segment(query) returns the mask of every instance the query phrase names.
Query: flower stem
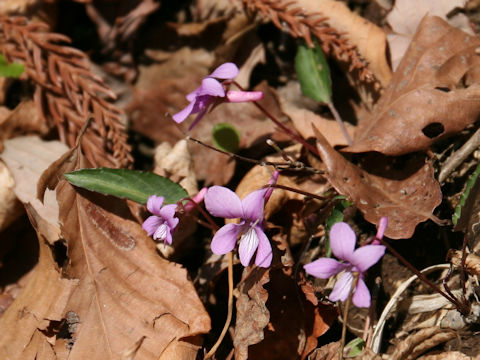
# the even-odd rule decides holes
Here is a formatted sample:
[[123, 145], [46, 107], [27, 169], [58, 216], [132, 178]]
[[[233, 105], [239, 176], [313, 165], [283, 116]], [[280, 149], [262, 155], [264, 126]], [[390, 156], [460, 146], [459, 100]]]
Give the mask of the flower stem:
[[228, 305], [227, 316], [224, 327], [219, 337], [216, 342], [207, 354], [206, 354], [204, 359], [208, 359], [213, 356], [220, 345], [229, 327], [232, 318], [233, 308], [233, 255], [231, 251], [228, 254]]
[[352, 141], [348, 133], [344, 123], [340, 115], [332, 102], [330, 102], [326, 104], [329, 108], [335, 119], [339, 125], [342, 132], [349, 146], [351, 146], [353, 142]]
[[340, 359], [344, 359], [343, 354], [345, 344], [348, 315], [350, 305], [352, 300], [354, 289], [356, 288], [359, 277], [359, 273], [354, 273], [354, 278], [352, 282], [350, 290], [349, 295], [345, 304], [343, 320], [342, 334], [340, 344], [339, 351], [338, 349]]
[[[261, 104], [256, 101], [253, 101], [253, 104], [261, 111], [281, 129], [286, 133], [299, 142], [312, 153], [320, 157], [318, 150], [307, 142], [297, 133], [287, 127], [283, 124], [277, 119], [265, 108]], [[241, 90], [244, 91], [243, 87], [234, 81], [233, 83]]]

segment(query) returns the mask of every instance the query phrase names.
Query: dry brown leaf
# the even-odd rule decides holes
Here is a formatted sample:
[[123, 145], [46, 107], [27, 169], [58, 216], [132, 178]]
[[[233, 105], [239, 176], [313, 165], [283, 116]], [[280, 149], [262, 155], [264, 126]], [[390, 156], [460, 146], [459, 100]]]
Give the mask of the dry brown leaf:
[[447, 351], [437, 354], [431, 355], [427, 355], [419, 357], [418, 360], [472, 360], [472, 357], [466, 355], [458, 351]]
[[378, 224], [381, 217], [387, 216], [389, 221], [385, 236], [395, 239], [411, 238], [417, 224], [428, 219], [437, 220], [431, 213], [442, 202], [442, 195], [439, 184], [434, 177], [432, 165], [427, 161], [419, 167], [419, 162], [412, 159], [412, 163], [401, 171], [405, 177], [402, 179], [386, 178], [370, 174], [348, 161], [338, 152], [331, 147], [321, 133], [315, 129], [317, 140], [317, 145], [320, 155], [328, 170], [327, 178], [333, 187], [340, 193], [351, 199], [364, 216], [366, 220], [374, 224]]
[[399, 155], [427, 149], [435, 141], [442, 137], [456, 133], [475, 121], [480, 113], [480, 59], [475, 50], [480, 46], [480, 40], [457, 29], [437, 17], [426, 17], [421, 23], [413, 41], [394, 76], [389, 86], [380, 99], [370, 118], [360, 123], [352, 146], [344, 150], [354, 152], [376, 151], [389, 155]]
[[[34, 306], [39, 307], [30, 317], [30, 322], [22, 325], [22, 333], [28, 336], [5, 340], [6, 345], [0, 348], [10, 354], [20, 354], [24, 351], [40, 352], [48, 341], [47, 349], [53, 346], [59, 359], [118, 359], [132, 349], [142, 337], [147, 336], [137, 350], [137, 359], [157, 359], [165, 354], [183, 354], [181, 359], [194, 359], [199, 347], [195, 339], [210, 329], [210, 321], [184, 269], [159, 257], [156, 253], [154, 244], [137, 223], [129, 220], [129, 213], [124, 201], [109, 198], [85, 191], [77, 191], [62, 178], [57, 188], [62, 234], [67, 244], [69, 264], [60, 274], [55, 265], [47, 264], [44, 270], [39, 270], [39, 275], [29, 283], [34, 293], [27, 292], [30, 304], [17, 307], [17, 301], [10, 307], [0, 321], [4, 325], [3, 329], [12, 328], [12, 321], [16, 322]], [[72, 329], [71, 342], [67, 344], [63, 338], [54, 336], [63, 317]], [[69, 165], [78, 169], [77, 152], [73, 150]], [[16, 360], [35, 357], [8, 357]], [[73, 283], [70, 288], [58, 282]], [[47, 255], [51, 256], [51, 250], [45, 245]], [[52, 272], [54, 280], [45, 276]], [[81, 164], [88, 166], [82, 156]], [[48, 315], [52, 309], [56, 310], [55, 314]], [[52, 330], [35, 334], [48, 328]], [[40, 240], [41, 245], [48, 241]], [[51, 287], [44, 285], [45, 280]]]
[[441, 329], [436, 326], [424, 329], [412, 334], [398, 344], [390, 358], [392, 360], [411, 360], [415, 359], [424, 352], [442, 343], [452, 339], [457, 336], [455, 332], [450, 330]]
[[[391, 11], [387, 16], [387, 20], [394, 33], [386, 35], [389, 44], [390, 56], [393, 70], [396, 70], [416, 31], [418, 26], [425, 15], [442, 17], [441, 18], [447, 21], [447, 14], [457, 7], [462, 9], [467, 0], [437, 0], [434, 2], [429, 1], [407, 0], [396, 0], [394, 6]], [[457, 14], [456, 19], [458, 22], [458, 16], [468, 19], [464, 14]]]
[[13, 190], [15, 186], [15, 182], [9, 170], [4, 163], [0, 161], [0, 231], [4, 230], [10, 224], [23, 213], [23, 208], [19, 202]]
[[[469, 274], [474, 275], [480, 278], [480, 256], [472, 253], [466, 255], [465, 262], [465, 269]], [[461, 250], [455, 250], [452, 249], [448, 251], [447, 258], [451, 263], [457, 267], [462, 268], [462, 259], [463, 255]]]
[[[335, 343], [330, 343], [314, 350], [307, 359], [309, 360], [340, 360], [338, 352], [339, 350], [340, 342], [333, 342]], [[348, 359], [355, 360], [381, 360], [382, 358], [381, 356], [374, 353], [369, 349], [365, 349], [361, 354], [355, 357], [348, 357]]]

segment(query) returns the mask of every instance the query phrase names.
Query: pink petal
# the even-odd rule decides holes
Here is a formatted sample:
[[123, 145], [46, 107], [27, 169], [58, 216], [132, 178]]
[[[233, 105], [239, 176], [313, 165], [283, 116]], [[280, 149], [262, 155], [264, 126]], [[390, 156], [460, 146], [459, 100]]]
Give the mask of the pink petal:
[[175, 122], [180, 123], [182, 122], [192, 113], [195, 102], [196, 101], [192, 101], [188, 106], [179, 112], [173, 115], [172, 117]]
[[170, 205], [165, 205], [160, 211], [159, 215], [166, 221], [169, 227], [172, 231], [177, 225], [179, 221], [179, 219], [174, 217], [174, 216], [176, 212], [177, 205], [175, 204], [168, 204]]
[[259, 240], [255, 228], [250, 228], [246, 233], [242, 235], [239, 243], [239, 247], [238, 251], [241, 264], [246, 267], [249, 266], [251, 260], [258, 246]]
[[211, 78], [204, 78], [200, 87], [197, 94], [197, 97], [207, 95], [219, 97], [223, 97], [225, 96], [225, 92], [223, 86], [218, 80]]
[[382, 239], [388, 225], [388, 218], [386, 217], [382, 217], [379, 222], [376, 237], [378, 239]]
[[162, 206], [164, 199], [164, 197], [160, 196], [153, 195], [149, 197], [147, 201], [147, 207], [148, 211], [156, 215], [158, 215], [160, 214], [160, 210]]
[[348, 271], [343, 274], [342, 274], [340, 278], [336, 283], [333, 289], [333, 290], [329, 296], [330, 301], [345, 301], [348, 297], [351, 289], [353, 278], [352, 272], [348, 272]]
[[229, 218], [242, 218], [243, 216], [242, 203], [238, 196], [232, 191], [227, 188], [219, 186], [211, 186], [205, 195], [205, 199], [204, 200], [206, 209], [213, 215], [218, 217]]
[[337, 274], [344, 269], [350, 265], [348, 264], [340, 263], [334, 259], [328, 258], [321, 258], [311, 263], [304, 265], [304, 268], [307, 273], [318, 278], [325, 279], [329, 278]]
[[226, 96], [228, 101], [232, 103], [249, 102], [261, 100], [263, 97], [263, 92], [259, 91], [237, 91], [231, 90], [233, 91], [228, 91]]
[[162, 223], [157, 229], [153, 235], [153, 239], [156, 240], [163, 241], [167, 238], [167, 234], [170, 234], [168, 226], [166, 223]]
[[199, 92], [200, 87], [198, 88], [192, 92], [186, 95], [187, 100], [191, 102], [195, 100], [198, 95], [198, 90]]
[[163, 219], [162, 219], [157, 216], [154, 215], [149, 217], [143, 222], [142, 227], [147, 233], [150, 236], [155, 233], [155, 232], [159, 226], [163, 223]]
[[211, 247], [212, 252], [218, 255], [222, 255], [227, 253], [233, 250], [236, 244], [237, 238], [239, 233], [241, 229], [241, 225], [235, 224], [226, 224], [221, 228], [217, 231], [212, 240]]
[[232, 79], [236, 77], [238, 75], [239, 71], [238, 67], [233, 63], [229, 62], [228, 62], [221, 65], [214, 70], [209, 76], [214, 78], [223, 79]]
[[371, 296], [369, 290], [366, 285], [363, 279], [359, 277], [352, 300], [354, 305], [360, 308], [366, 308], [370, 307], [371, 301]]
[[247, 219], [254, 221], [258, 220], [263, 221], [264, 203], [264, 197], [267, 191], [266, 187], [265, 189], [256, 190], [246, 196], [241, 202], [243, 210], [243, 214], [242, 218]]
[[386, 247], [382, 245], [366, 245], [355, 250], [350, 259], [350, 263], [356, 267], [360, 272], [364, 272], [373, 265], [378, 262], [385, 252]]
[[167, 231], [164, 241], [164, 243], [171, 245], [172, 243], [172, 238], [171, 231]]
[[272, 249], [271, 245], [268, 238], [263, 231], [261, 227], [257, 226], [254, 228], [258, 238], [258, 245], [257, 252], [255, 260], [255, 264], [260, 267], [268, 268], [271, 264], [273, 256]]
[[339, 259], [349, 261], [353, 253], [355, 247], [356, 239], [356, 235], [348, 224], [343, 222], [339, 222], [334, 224], [331, 229], [329, 236], [330, 240], [330, 246], [334, 255]]

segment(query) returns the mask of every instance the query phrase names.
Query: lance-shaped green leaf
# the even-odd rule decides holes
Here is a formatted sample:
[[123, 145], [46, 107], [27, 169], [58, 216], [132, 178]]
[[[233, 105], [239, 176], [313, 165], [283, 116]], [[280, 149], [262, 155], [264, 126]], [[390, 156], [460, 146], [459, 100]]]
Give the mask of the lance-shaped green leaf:
[[305, 95], [317, 101], [325, 103], [331, 103], [332, 87], [329, 68], [323, 52], [316, 41], [314, 49], [304, 43], [299, 45], [295, 59], [295, 67], [302, 91]]
[[234, 153], [238, 151], [240, 142], [241, 136], [240, 132], [232, 125], [228, 123], [219, 123], [214, 126], [212, 133], [212, 141], [215, 147], [228, 152]]
[[[480, 164], [478, 164], [475, 170], [468, 180], [464, 191], [461, 196], [457, 206], [456, 205], [455, 211], [452, 217], [452, 221], [455, 226], [454, 230], [459, 231], [469, 231], [468, 226], [472, 221], [471, 217], [473, 216], [474, 208], [478, 208], [478, 198], [480, 189], [480, 183], [479, 179], [480, 171]], [[479, 219], [474, 219], [477, 221]]]
[[14, 63], [8, 64], [6, 59], [1, 53], [0, 56], [0, 77], [8, 77], [17, 78], [22, 75], [24, 71], [24, 67], [22, 64], [18, 63]]
[[132, 200], [138, 203], [145, 204], [149, 196], [154, 195], [163, 196], [165, 203], [175, 203], [181, 199], [188, 196], [187, 192], [181, 186], [166, 178], [152, 173], [126, 169], [96, 168], [94, 169], [84, 169], [64, 174], [65, 178], [73, 185], [104, 194]]

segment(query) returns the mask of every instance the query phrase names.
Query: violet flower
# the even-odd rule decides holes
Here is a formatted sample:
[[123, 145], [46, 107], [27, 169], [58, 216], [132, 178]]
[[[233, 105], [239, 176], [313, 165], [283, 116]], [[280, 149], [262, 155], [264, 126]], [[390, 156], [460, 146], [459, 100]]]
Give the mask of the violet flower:
[[238, 67], [233, 63], [228, 62], [221, 65], [217, 68], [208, 76], [203, 79], [200, 87], [186, 96], [187, 100], [191, 103], [187, 107], [172, 116], [174, 121], [178, 123], [182, 122], [191, 114], [198, 114], [196, 118], [189, 128], [190, 131], [201, 119], [204, 116], [211, 106], [219, 102], [243, 102], [256, 101], [263, 98], [263, 93], [259, 91], [225, 91], [225, 85], [218, 80], [232, 80], [238, 75], [239, 71]]
[[348, 223], [340, 222], [333, 225], [330, 232], [330, 246], [334, 255], [339, 259], [344, 261], [340, 262], [331, 258], [322, 258], [303, 266], [307, 273], [318, 278], [326, 279], [344, 271], [336, 283], [329, 297], [331, 301], [345, 301], [349, 296], [354, 278], [354, 273], [358, 273], [358, 280], [353, 295], [353, 304], [358, 307], [369, 307], [371, 302], [371, 295], [363, 279], [366, 271], [369, 268], [379, 261], [385, 252], [385, 246], [381, 245], [366, 245], [355, 250], [356, 236]]
[[240, 260], [243, 266], [247, 267], [256, 251], [255, 264], [260, 267], [269, 267], [272, 261], [272, 249], [269, 241], [263, 230], [265, 193], [266, 195], [268, 189], [260, 189], [249, 194], [242, 200], [232, 191], [227, 188], [219, 186], [211, 186], [207, 192], [204, 200], [206, 208], [212, 215], [229, 219], [238, 218], [242, 219], [238, 224], [230, 223], [225, 225], [217, 231], [212, 240], [211, 248], [214, 253], [220, 255], [228, 253], [234, 249], [238, 238], [240, 238], [238, 251]]
[[147, 204], [147, 208], [153, 215], [147, 218], [142, 225], [142, 228], [147, 232], [149, 236], [153, 236], [153, 240], [163, 241], [167, 244], [171, 245], [172, 241], [172, 235], [175, 228], [178, 225], [179, 219], [174, 216], [175, 214], [177, 205], [173, 204], [162, 206], [165, 197], [153, 195], [148, 198]]

